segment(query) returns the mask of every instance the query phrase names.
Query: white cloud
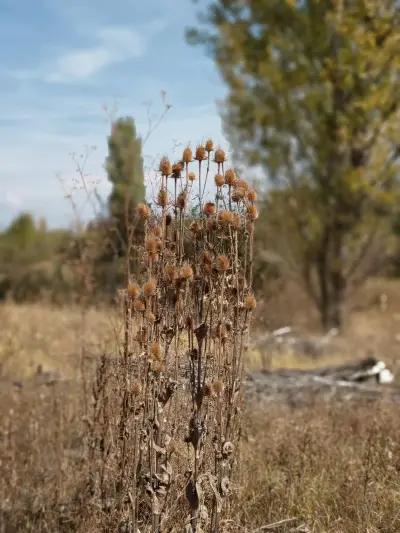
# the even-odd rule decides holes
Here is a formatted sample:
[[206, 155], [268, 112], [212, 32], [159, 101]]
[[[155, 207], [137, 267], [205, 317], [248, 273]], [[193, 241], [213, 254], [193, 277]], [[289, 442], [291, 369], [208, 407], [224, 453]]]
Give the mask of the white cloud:
[[97, 33], [98, 45], [88, 48], [84, 48], [72, 50], [59, 57], [51, 70], [45, 77], [45, 81], [55, 83], [72, 82], [88, 78], [105, 68], [113, 64], [125, 61], [129, 59], [142, 56], [145, 52], [145, 39], [137, 32], [131, 29], [119, 26], [101, 28]]

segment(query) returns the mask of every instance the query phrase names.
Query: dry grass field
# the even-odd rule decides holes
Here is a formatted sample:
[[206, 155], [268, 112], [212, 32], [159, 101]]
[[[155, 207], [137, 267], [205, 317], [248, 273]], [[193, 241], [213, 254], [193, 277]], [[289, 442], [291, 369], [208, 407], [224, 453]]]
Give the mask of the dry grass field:
[[[45, 305], [20, 305], [5, 303], [0, 308], [0, 395], [1, 399], [0, 432], [0, 532], [35, 531], [107, 531], [98, 524], [82, 523], [85, 484], [89, 475], [86, 457], [85, 440], [89, 394], [83, 395], [84, 384], [90, 393], [91, 365], [104, 353], [113, 353], [119, 343], [123, 325], [115, 309], [91, 309], [84, 312], [76, 308], [58, 308]], [[398, 406], [386, 402], [318, 404], [310, 407], [246, 405], [240, 453], [236, 463], [229, 520], [221, 522], [221, 531], [254, 532], [258, 531], [336, 533], [380, 532], [393, 533], [400, 531], [400, 431], [397, 418]], [[397, 295], [399, 282], [372, 280], [359, 300], [354, 302], [347, 329], [337, 340], [335, 362], [359, 357], [371, 352], [384, 359], [397, 375], [399, 366], [397, 359], [400, 329], [400, 299]], [[272, 359], [272, 366], [311, 366], [329, 361], [278, 353]], [[279, 306], [276, 300], [275, 326], [285, 325], [286, 314], [278, 315]], [[312, 323], [305, 325], [292, 314], [292, 324], [316, 332]], [[261, 333], [264, 320], [273, 311], [267, 311], [257, 319], [256, 329]], [[260, 361], [258, 354], [250, 350], [248, 364], [257, 366]], [[186, 514], [186, 501], [177, 493], [178, 511]]]

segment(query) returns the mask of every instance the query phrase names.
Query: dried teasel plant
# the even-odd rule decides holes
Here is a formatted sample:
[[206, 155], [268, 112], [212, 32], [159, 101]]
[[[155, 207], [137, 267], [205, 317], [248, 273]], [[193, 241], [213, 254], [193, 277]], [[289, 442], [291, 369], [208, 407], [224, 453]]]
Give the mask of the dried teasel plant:
[[[185, 148], [181, 161], [172, 165], [165, 156], [159, 164], [160, 178], [154, 209], [142, 203], [137, 211], [143, 225], [144, 242], [138, 245], [136, 256], [141, 258], [137, 279], [131, 279], [119, 295], [123, 312], [123, 334], [119, 353], [102, 359], [93, 389], [93, 411], [88, 440], [91, 475], [87, 493], [88, 500], [86, 520], [93, 520], [96, 513], [107, 519], [109, 530], [140, 531], [219, 531], [222, 518], [227, 515], [229, 497], [232, 491], [241, 413], [243, 357], [251, 316], [257, 302], [251, 290], [254, 224], [257, 214], [254, 191], [230, 169], [224, 172], [226, 153], [209, 139], [192, 153], [189, 147]], [[212, 165], [215, 177], [215, 198], [206, 186]], [[194, 179], [198, 180], [198, 187], [193, 188]]]

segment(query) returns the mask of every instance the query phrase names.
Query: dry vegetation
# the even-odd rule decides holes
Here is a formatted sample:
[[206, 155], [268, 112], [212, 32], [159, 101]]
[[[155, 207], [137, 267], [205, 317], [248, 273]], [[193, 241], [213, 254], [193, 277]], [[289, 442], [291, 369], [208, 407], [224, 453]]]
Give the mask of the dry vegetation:
[[[395, 407], [389, 403], [317, 404], [310, 407], [242, 405], [241, 386], [243, 359], [248, 338], [249, 319], [256, 302], [251, 292], [252, 225], [256, 216], [253, 193], [217, 160], [216, 203], [203, 201], [204, 179], [209, 174], [209, 152], [195, 153], [199, 170], [194, 180], [187, 163], [173, 169], [162, 167], [162, 182], [154, 212], [144, 205], [138, 207], [144, 225], [144, 245], [135, 250], [142, 261], [139, 270], [120, 294], [119, 308], [86, 309], [4, 304], [0, 309], [0, 398], [1, 402], [0, 443], [0, 532], [33, 531], [70, 532], [121, 531], [179, 531], [377, 532], [394, 533], [400, 530], [399, 503], [400, 438]], [[351, 328], [337, 341], [343, 358], [353, 358], [373, 347], [389, 363], [395, 363], [398, 316], [395, 290], [381, 283], [366, 289], [367, 298], [356, 303], [350, 320]], [[296, 322], [293, 302], [284, 302], [280, 314], [278, 299], [266, 317], [274, 327]], [[271, 366], [306, 364], [291, 354], [276, 353]], [[189, 194], [199, 189], [197, 215], [189, 214]], [[256, 364], [253, 351], [247, 355], [247, 364]], [[261, 331], [265, 316], [262, 312], [257, 321]], [[165, 181], [172, 172], [172, 188]]]

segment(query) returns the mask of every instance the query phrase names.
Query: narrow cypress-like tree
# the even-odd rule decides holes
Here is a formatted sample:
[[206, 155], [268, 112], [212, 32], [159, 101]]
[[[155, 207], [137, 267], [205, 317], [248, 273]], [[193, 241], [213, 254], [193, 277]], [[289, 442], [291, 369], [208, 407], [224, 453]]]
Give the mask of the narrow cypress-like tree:
[[130, 229], [133, 224], [134, 212], [136, 205], [144, 200], [145, 194], [144, 175], [141, 138], [137, 134], [134, 121], [130, 116], [117, 119], [113, 124], [111, 133], [108, 139], [108, 149], [109, 153], [106, 162], [106, 167], [108, 178], [112, 184], [112, 190], [109, 199], [109, 210], [118, 231], [120, 246], [126, 247], [129, 239]]

